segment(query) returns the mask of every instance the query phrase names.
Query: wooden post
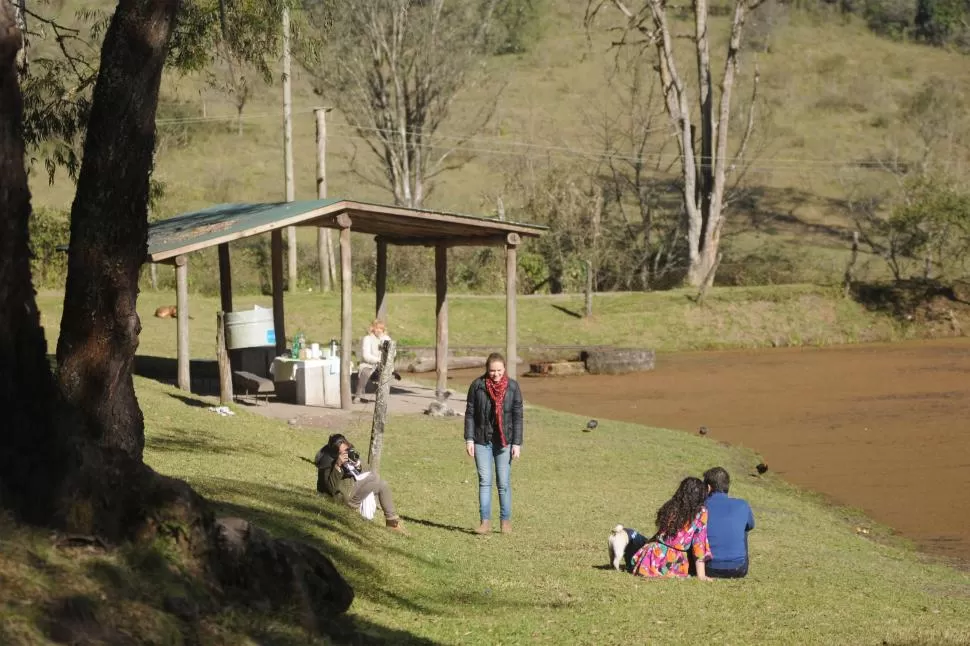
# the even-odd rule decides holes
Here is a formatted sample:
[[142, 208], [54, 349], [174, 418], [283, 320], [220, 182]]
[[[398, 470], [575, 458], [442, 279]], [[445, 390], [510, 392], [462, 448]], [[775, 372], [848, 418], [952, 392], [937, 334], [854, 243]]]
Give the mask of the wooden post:
[[278, 357], [283, 354], [286, 348], [285, 324], [283, 290], [282, 233], [281, 229], [274, 229], [271, 233], [271, 260], [272, 296], [276, 353]]
[[377, 247], [376, 282], [376, 318], [386, 322], [387, 311], [386, 296], [387, 274], [387, 242], [379, 237], [376, 242]]
[[587, 259], [585, 262], [586, 280], [585, 295], [585, 315], [588, 319], [592, 314], [593, 304], [593, 274], [592, 261]]
[[373, 471], [379, 473], [387, 411], [387, 407], [390, 391], [390, 386], [393, 375], [396, 352], [396, 344], [392, 339], [382, 343], [382, 355], [379, 376], [379, 383], [376, 395], [368, 460], [369, 465]]
[[[285, 194], [286, 202], [293, 202], [295, 197], [294, 172], [293, 168], [292, 115], [290, 23], [289, 7], [284, 6], [282, 13], [282, 24], [283, 108], [284, 130], [284, 160]], [[287, 227], [289, 291], [294, 291], [297, 287], [297, 238], [295, 225]]]
[[218, 244], [219, 275], [220, 281], [220, 291], [222, 311], [228, 313], [233, 311], [232, 288], [231, 270], [230, 257], [228, 243]]
[[855, 268], [858, 259], [859, 245], [859, 232], [854, 230], [853, 234], [850, 259], [845, 270], [843, 285], [843, 295], [847, 298], [850, 296], [852, 283], [854, 282]]
[[152, 290], [157, 290], [157, 263], [150, 263], [150, 284]]
[[220, 404], [225, 405], [232, 403], [233, 399], [233, 388], [231, 371], [231, 367], [226, 344], [225, 325], [225, 312], [220, 310], [217, 314], [216, 347], [216, 353], [219, 373], [220, 395]]
[[447, 264], [447, 246], [438, 243], [435, 248], [435, 278], [436, 300], [436, 342], [435, 351], [436, 373], [436, 396], [440, 400], [447, 389], [448, 355], [448, 314], [447, 293], [448, 287]]
[[517, 376], [518, 359], [517, 352], [517, 323], [516, 306], [517, 284], [517, 247], [520, 242], [520, 237], [515, 233], [509, 233], [507, 237], [506, 252], [506, 308], [507, 312], [506, 321], [507, 344], [506, 349], [506, 371], [509, 377], [513, 379]]
[[175, 258], [176, 271], [177, 343], [177, 385], [180, 390], [191, 391], [189, 336], [189, 313], [187, 275], [188, 265], [186, 255], [180, 255]]
[[[316, 108], [314, 112], [316, 119], [317, 169], [316, 179], [318, 200], [327, 198], [326, 156], [326, 113], [332, 109], [327, 107], [325, 108]], [[332, 258], [333, 252], [330, 231], [329, 227], [319, 227], [317, 233], [318, 255], [320, 278], [320, 289], [326, 293], [332, 291], [334, 263]]]
[[351, 371], [352, 317], [351, 229], [351, 218], [344, 213], [337, 217], [337, 223], [341, 227], [340, 236], [341, 282], [341, 339], [340, 362], [340, 386], [341, 408], [348, 411], [352, 406], [350, 377]]

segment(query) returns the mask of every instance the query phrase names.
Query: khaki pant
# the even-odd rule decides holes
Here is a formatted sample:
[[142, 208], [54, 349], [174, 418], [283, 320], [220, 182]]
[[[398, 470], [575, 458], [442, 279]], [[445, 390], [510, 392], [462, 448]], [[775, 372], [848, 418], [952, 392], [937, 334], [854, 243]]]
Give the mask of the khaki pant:
[[356, 482], [353, 492], [350, 498], [347, 502], [348, 506], [357, 509], [366, 496], [373, 493], [377, 496], [379, 504], [385, 516], [386, 520], [394, 520], [398, 518], [396, 514], [391, 491], [387, 482], [383, 480], [376, 474], [372, 472], [364, 478]]
[[358, 380], [355, 393], [355, 398], [360, 398], [365, 392], [366, 385], [370, 380], [374, 372], [377, 368], [369, 364], [360, 364], [358, 372]]

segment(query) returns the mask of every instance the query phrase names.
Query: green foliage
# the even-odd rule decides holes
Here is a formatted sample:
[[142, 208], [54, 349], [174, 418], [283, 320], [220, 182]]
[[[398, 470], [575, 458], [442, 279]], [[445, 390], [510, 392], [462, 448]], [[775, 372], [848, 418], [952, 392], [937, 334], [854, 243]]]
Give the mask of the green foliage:
[[70, 237], [70, 226], [69, 215], [62, 211], [41, 208], [34, 211], [29, 221], [29, 231], [33, 255], [31, 267], [35, 287], [52, 288], [63, 287], [67, 272], [67, 254], [57, 248], [68, 244]]
[[[282, 40], [281, 17], [284, 8], [299, 9], [299, 3], [291, 0], [198, 0], [183, 4], [170, 50], [169, 66], [182, 71], [202, 71], [212, 65], [219, 57], [228, 55], [234, 60], [252, 66], [261, 74], [266, 82], [270, 82], [280, 54]], [[291, 37], [296, 45], [312, 49], [312, 44], [305, 38], [304, 13], [293, 10], [291, 14]]]
[[902, 198], [893, 210], [883, 229], [886, 240], [887, 258], [897, 279], [909, 277], [914, 264], [922, 264], [923, 278], [944, 278], [964, 275], [967, 269], [966, 256], [970, 249], [970, 193], [960, 188], [945, 176], [916, 176], [905, 183]]
[[970, 26], [967, 21], [970, 16], [970, 2], [966, 0], [918, 0], [915, 18], [915, 35], [922, 40], [938, 46], [952, 43], [962, 48], [966, 48], [970, 43]]
[[864, 16], [869, 27], [878, 34], [894, 38], [900, 38], [909, 34], [913, 26], [916, 10], [916, 0], [866, 0], [863, 7]]
[[546, 9], [544, 0], [501, 0], [495, 8], [493, 18], [494, 23], [488, 35], [488, 45], [495, 54], [520, 54], [529, 51], [542, 34], [542, 17]]

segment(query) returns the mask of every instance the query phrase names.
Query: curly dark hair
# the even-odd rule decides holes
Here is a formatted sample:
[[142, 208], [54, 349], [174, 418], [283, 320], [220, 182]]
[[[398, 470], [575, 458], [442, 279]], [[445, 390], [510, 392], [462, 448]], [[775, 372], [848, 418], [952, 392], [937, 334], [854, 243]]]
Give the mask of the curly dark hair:
[[682, 480], [672, 498], [662, 505], [657, 513], [656, 524], [659, 535], [671, 535], [675, 534], [690, 523], [703, 506], [707, 496], [707, 491], [703, 481], [695, 477], [688, 477]]

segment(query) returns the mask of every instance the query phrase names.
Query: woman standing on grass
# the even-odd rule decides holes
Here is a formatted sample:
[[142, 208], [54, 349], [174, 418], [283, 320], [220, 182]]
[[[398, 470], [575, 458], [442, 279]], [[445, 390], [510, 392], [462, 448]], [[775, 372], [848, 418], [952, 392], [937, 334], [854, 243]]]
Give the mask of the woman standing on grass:
[[698, 580], [712, 580], [706, 576], [705, 561], [712, 558], [707, 535], [708, 512], [704, 505], [707, 495], [707, 488], [699, 478], [688, 477], [681, 482], [673, 497], [658, 510], [656, 518], [657, 534], [633, 556], [634, 574], [646, 577], [688, 577], [690, 572], [690, 556], [694, 557], [696, 564], [696, 572]]
[[467, 454], [475, 459], [479, 482], [480, 525], [475, 531], [479, 534], [491, 533], [491, 494], [494, 464], [499, 497], [501, 529], [502, 533], [511, 533], [511, 485], [510, 480], [511, 460], [519, 458], [523, 436], [523, 409], [521, 393], [518, 383], [507, 377], [505, 359], [500, 353], [492, 353], [486, 360], [486, 373], [471, 383], [467, 394], [464, 429]]

